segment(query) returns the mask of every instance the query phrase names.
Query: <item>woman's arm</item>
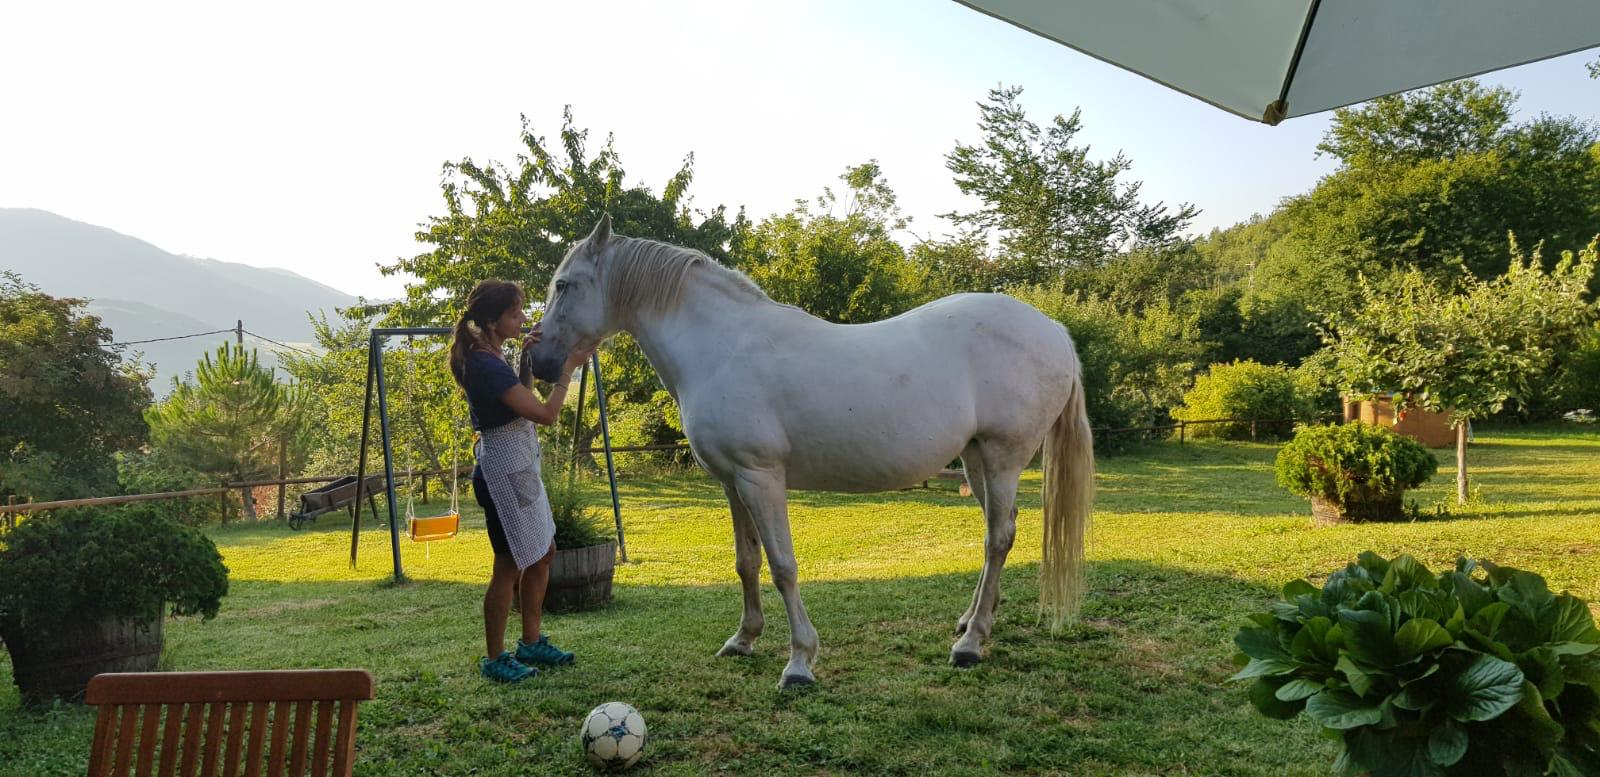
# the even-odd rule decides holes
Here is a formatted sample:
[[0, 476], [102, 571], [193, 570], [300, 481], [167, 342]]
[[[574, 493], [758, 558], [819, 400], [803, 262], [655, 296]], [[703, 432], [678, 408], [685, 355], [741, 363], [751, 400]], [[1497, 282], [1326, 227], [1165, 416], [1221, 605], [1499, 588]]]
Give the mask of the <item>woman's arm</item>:
[[568, 393], [568, 386], [575, 368], [587, 361], [594, 349], [570, 353], [558, 379], [552, 386], [548, 396], [542, 400], [536, 396], [528, 386], [520, 384], [512, 386], [501, 397], [501, 401], [517, 415], [541, 425], [555, 424]]

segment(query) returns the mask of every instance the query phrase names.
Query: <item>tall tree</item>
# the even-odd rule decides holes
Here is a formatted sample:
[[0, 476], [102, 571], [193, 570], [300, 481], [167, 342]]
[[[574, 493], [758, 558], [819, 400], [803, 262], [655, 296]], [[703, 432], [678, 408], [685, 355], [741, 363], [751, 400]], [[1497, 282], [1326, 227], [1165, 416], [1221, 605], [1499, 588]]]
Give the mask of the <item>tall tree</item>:
[[691, 210], [688, 188], [694, 176], [692, 153], [657, 196], [644, 186], [625, 186], [625, 173], [611, 137], [591, 156], [588, 149], [588, 131], [575, 127], [570, 108], [565, 111], [557, 148], [551, 149], [523, 118], [521, 141], [524, 150], [513, 165], [467, 159], [445, 164], [442, 187], [445, 214], [429, 218], [415, 237], [433, 249], [379, 268], [385, 275], [408, 274], [417, 280], [407, 285], [405, 298], [387, 310], [390, 322], [418, 325], [448, 323], [477, 281], [491, 277], [522, 282], [532, 298], [541, 299], [553, 271], [572, 244], [586, 235], [605, 212], [611, 214], [615, 233], [666, 241], [696, 248], [727, 264], [747, 226], [742, 213], [729, 220], [722, 205], [703, 213]]
[[[275, 476], [282, 456], [289, 457], [289, 466], [297, 470], [304, 459], [313, 425], [308, 394], [297, 387], [277, 383], [273, 370], [260, 366], [255, 350], [225, 343], [197, 365], [193, 381], [176, 382], [172, 394], [145, 412], [154, 445], [196, 471], [225, 476], [237, 481]], [[246, 488], [243, 501], [246, 517], [255, 518], [254, 502]]]
[[889, 317], [910, 308], [917, 297], [914, 274], [902, 248], [892, 237], [891, 231], [904, 228], [906, 220], [900, 216], [895, 196], [874, 160], [848, 169], [839, 179], [846, 185], [844, 201], [826, 186], [814, 205], [801, 200], [791, 212], [767, 219], [752, 229], [743, 264], [745, 270], [774, 300], [792, 304], [822, 318], [839, 323], [861, 323]]
[[114, 453], [139, 446], [147, 435], [141, 412], [150, 404], [149, 375], [109, 346], [113, 335], [96, 317], [82, 313], [83, 300], [48, 296], [13, 272], [0, 270], [0, 498], [13, 495], [39, 500], [106, 494], [117, 487]]
[[955, 224], [998, 231], [1009, 283], [1059, 283], [1062, 270], [1098, 266], [1123, 249], [1163, 247], [1175, 241], [1199, 210], [1186, 203], [1171, 211], [1162, 203], [1144, 204], [1139, 199], [1141, 183], [1123, 178], [1133, 163], [1120, 153], [1106, 161], [1091, 160], [1088, 146], [1073, 145], [1082, 125], [1080, 110], [1067, 117], [1057, 115], [1045, 129], [1030, 121], [1018, 100], [1023, 90], [1016, 86], [991, 90], [987, 101], [979, 104], [981, 141], [973, 145], [958, 144], [945, 160], [961, 192], [977, 197], [982, 207], [972, 212], [946, 214]]
[[1465, 274], [1457, 291], [1451, 291], [1414, 269], [1383, 286], [1361, 279], [1359, 305], [1344, 315], [1330, 318], [1324, 335], [1343, 389], [1353, 397], [1392, 392], [1397, 408], [1416, 406], [1447, 414], [1457, 430], [1458, 501], [1465, 502], [1468, 495], [1466, 425], [1500, 411], [1507, 403], [1526, 400], [1563, 349], [1571, 346], [1600, 311], [1587, 292], [1598, 258], [1594, 242], [1581, 253], [1566, 252], [1550, 271], [1545, 271], [1538, 251], [1526, 259], [1513, 240], [1508, 272], [1488, 282]]

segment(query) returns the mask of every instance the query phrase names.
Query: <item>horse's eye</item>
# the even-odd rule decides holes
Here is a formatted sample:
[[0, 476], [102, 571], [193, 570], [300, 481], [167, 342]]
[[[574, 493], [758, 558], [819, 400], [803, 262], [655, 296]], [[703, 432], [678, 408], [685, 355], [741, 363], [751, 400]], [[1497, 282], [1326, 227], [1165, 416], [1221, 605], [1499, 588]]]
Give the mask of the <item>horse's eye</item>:
[[564, 280], [557, 280], [554, 286], [556, 292], [559, 293], [563, 291], [567, 286], [567, 282]]

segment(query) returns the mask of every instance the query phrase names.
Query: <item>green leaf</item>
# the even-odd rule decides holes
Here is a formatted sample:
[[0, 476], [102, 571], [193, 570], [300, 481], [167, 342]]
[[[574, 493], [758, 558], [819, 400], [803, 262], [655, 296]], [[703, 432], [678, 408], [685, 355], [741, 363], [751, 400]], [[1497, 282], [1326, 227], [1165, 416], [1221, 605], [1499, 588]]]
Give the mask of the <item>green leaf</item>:
[[1447, 721], [1442, 725], [1436, 727], [1429, 733], [1428, 748], [1430, 759], [1436, 764], [1447, 767], [1456, 763], [1465, 755], [1468, 745], [1468, 736], [1461, 728]]
[[1408, 662], [1430, 651], [1450, 645], [1454, 641], [1448, 632], [1434, 620], [1423, 618], [1413, 618], [1401, 626], [1395, 637], [1398, 661]]
[[1316, 661], [1329, 664], [1335, 660], [1336, 651], [1328, 642], [1328, 635], [1333, 626], [1331, 621], [1324, 617], [1315, 617], [1305, 622], [1300, 631], [1295, 634], [1290, 647], [1290, 654], [1294, 659], [1306, 662]]
[[1291, 673], [1297, 668], [1296, 664], [1289, 661], [1265, 660], [1252, 658], [1243, 670], [1228, 679], [1233, 680], [1241, 680], [1269, 676], [1276, 676]]
[[1541, 750], [1552, 748], [1561, 743], [1566, 733], [1564, 726], [1552, 718], [1544, 703], [1542, 694], [1532, 683], [1524, 682], [1522, 697], [1516, 705], [1518, 711], [1524, 719], [1519, 727], [1525, 736], [1531, 740]]
[[1463, 608], [1467, 617], [1471, 617], [1484, 607], [1495, 602], [1494, 594], [1475, 581], [1471, 579], [1469, 575], [1461, 572], [1455, 572], [1450, 575], [1453, 585], [1453, 595]]
[[1479, 654], [1449, 684], [1444, 710], [1455, 720], [1469, 722], [1491, 720], [1513, 707], [1522, 698], [1524, 678], [1522, 671], [1514, 664], [1489, 655]]
[[1299, 595], [1317, 595], [1318, 589], [1305, 579], [1297, 579], [1289, 582], [1284, 585], [1281, 592], [1282, 598], [1285, 602], [1296, 602]]
[[1340, 655], [1335, 668], [1344, 675], [1351, 688], [1357, 695], [1364, 696], [1368, 693], [1375, 681], [1374, 674], [1359, 666], [1346, 655]]
[[1550, 614], [1549, 629], [1545, 634], [1546, 641], [1587, 643], [1600, 646], [1600, 632], [1595, 628], [1594, 619], [1586, 603], [1575, 597], [1564, 595], [1557, 597]]
[[1280, 689], [1277, 679], [1263, 677], [1256, 680], [1249, 688], [1248, 696], [1253, 706], [1266, 717], [1282, 720], [1292, 719], [1304, 709], [1304, 701], [1285, 701], [1278, 698], [1275, 693]]
[[1554, 598], [1543, 578], [1538, 575], [1523, 571], [1514, 571], [1508, 584], [1498, 589], [1497, 596], [1500, 601], [1508, 604], [1524, 614], [1530, 622], [1537, 626], [1545, 623], [1555, 605]]
[[1277, 629], [1244, 628], [1237, 633], [1234, 641], [1241, 651], [1252, 658], [1279, 661], [1290, 661], [1290, 655], [1283, 645]]
[[1383, 613], [1370, 610], [1347, 610], [1339, 612], [1340, 625], [1344, 635], [1346, 651], [1355, 659], [1363, 663], [1382, 668], [1393, 666], [1397, 653], [1388, 619]]
[[1274, 694], [1279, 701], [1292, 702], [1306, 699], [1324, 690], [1325, 684], [1304, 678], [1296, 678], [1278, 688]]
[[1377, 723], [1382, 719], [1382, 713], [1377, 706], [1369, 705], [1353, 694], [1343, 690], [1327, 689], [1307, 699], [1305, 710], [1307, 715], [1325, 727], [1340, 730], [1344, 730]]
[[1567, 680], [1558, 655], [1548, 647], [1539, 647], [1525, 652], [1518, 657], [1517, 664], [1524, 674], [1526, 680], [1537, 688], [1544, 697], [1554, 698], [1560, 694]]

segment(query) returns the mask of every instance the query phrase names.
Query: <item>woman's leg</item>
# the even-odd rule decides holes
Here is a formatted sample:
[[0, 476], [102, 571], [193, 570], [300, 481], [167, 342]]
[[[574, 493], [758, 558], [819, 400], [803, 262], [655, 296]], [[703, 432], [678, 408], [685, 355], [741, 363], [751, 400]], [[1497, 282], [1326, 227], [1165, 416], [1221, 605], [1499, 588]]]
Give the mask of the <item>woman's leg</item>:
[[520, 587], [520, 602], [522, 626], [522, 641], [527, 644], [532, 644], [540, 640], [542, 608], [548, 584], [550, 565], [556, 549], [553, 540], [549, 549], [541, 559], [522, 571]]
[[[513, 588], [518, 578], [515, 560], [508, 554], [496, 553], [491, 577], [483, 604], [487, 658], [492, 660], [505, 651], [504, 634], [507, 623]], [[526, 623], [526, 607], [524, 607], [524, 620]]]

